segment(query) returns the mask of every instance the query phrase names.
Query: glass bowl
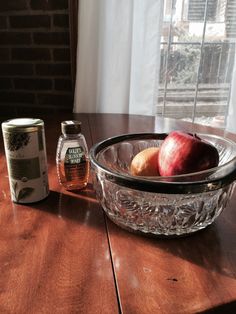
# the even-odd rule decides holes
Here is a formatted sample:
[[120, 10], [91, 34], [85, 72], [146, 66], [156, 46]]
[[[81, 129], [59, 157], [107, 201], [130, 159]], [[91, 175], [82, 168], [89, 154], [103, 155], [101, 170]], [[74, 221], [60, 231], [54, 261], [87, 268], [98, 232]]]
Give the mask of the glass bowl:
[[93, 178], [93, 183], [97, 198], [109, 218], [118, 225], [128, 230], [151, 235], [172, 237], [190, 234], [206, 227], [214, 221], [226, 206], [231, 196], [236, 176], [236, 143], [219, 136], [206, 134], [196, 134], [211, 143], [218, 149], [220, 160], [218, 167], [185, 175], [166, 177], [157, 176], [153, 177], [142, 177], [132, 176], [129, 170], [132, 159], [139, 151], [149, 147], [159, 147], [167, 134], [142, 133], [140, 134], [126, 134], [111, 138], [96, 144], [90, 150], [91, 167]]

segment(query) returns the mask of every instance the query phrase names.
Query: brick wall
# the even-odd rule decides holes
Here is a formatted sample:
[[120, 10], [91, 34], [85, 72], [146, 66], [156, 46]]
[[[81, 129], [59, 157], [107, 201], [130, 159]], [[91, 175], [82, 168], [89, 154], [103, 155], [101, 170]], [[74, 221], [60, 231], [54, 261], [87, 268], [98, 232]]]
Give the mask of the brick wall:
[[5, 0], [0, 2], [0, 106], [1, 112], [10, 113], [17, 115], [61, 110], [62, 111], [72, 111], [73, 103], [73, 91], [71, 75], [70, 49], [69, 18], [68, 0]]

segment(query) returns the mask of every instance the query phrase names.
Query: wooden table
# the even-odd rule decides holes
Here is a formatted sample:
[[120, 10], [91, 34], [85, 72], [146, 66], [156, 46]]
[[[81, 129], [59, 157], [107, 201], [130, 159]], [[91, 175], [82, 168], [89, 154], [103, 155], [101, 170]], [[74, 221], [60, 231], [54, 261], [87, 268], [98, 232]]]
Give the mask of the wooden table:
[[[108, 137], [125, 133], [140, 132], [167, 132], [174, 129], [179, 129], [191, 131], [212, 132], [223, 135], [223, 131], [176, 120], [137, 116], [104, 114], [73, 114], [54, 117], [39, 116], [45, 123], [50, 191], [49, 197], [41, 202], [30, 205], [20, 205], [11, 202], [3, 145], [1, 139], [0, 152], [0, 206], [0, 313], [143, 313], [236, 313], [236, 196], [235, 192], [227, 208], [212, 226], [189, 237], [174, 239], [166, 239], [148, 238], [125, 231], [118, 227], [107, 218], [97, 201], [91, 184], [83, 191], [74, 193], [66, 191], [59, 186], [56, 173], [55, 156], [57, 141], [60, 134], [60, 124], [62, 120], [74, 118], [82, 121], [82, 129], [89, 146]], [[236, 141], [236, 135], [226, 134], [232, 139]]]

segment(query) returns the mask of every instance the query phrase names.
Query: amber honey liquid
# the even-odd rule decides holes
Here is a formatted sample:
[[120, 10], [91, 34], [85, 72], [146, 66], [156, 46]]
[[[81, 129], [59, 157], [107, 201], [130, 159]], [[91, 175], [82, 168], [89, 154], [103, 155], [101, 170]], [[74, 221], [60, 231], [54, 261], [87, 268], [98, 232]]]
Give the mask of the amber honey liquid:
[[59, 180], [62, 185], [68, 190], [82, 189], [82, 188], [86, 187], [89, 177], [89, 161], [87, 158], [85, 161], [79, 164], [66, 165], [64, 161], [60, 161], [57, 165], [57, 168]]

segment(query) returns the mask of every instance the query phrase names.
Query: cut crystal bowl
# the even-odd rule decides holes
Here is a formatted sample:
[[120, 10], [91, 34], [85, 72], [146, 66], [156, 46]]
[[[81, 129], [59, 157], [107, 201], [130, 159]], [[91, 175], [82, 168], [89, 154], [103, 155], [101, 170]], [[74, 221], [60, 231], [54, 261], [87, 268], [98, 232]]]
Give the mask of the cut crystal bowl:
[[226, 206], [231, 197], [236, 176], [236, 144], [228, 139], [219, 136], [206, 134], [197, 134], [202, 138], [213, 144], [218, 150], [220, 158], [218, 167], [185, 175], [166, 177], [157, 176], [153, 177], [139, 177], [130, 175], [130, 165], [133, 158], [139, 151], [149, 147], [160, 146], [167, 134], [145, 133], [138, 134], [126, 134], [111, 138], [96, 144], [90, 150], [91, 167], [94, 187], [97, 198], [109, 218], [118, 225], [126, 229], [144, 234], [167, 237], [187, 235], [202, 229], [211, 224], [219, 215]]

